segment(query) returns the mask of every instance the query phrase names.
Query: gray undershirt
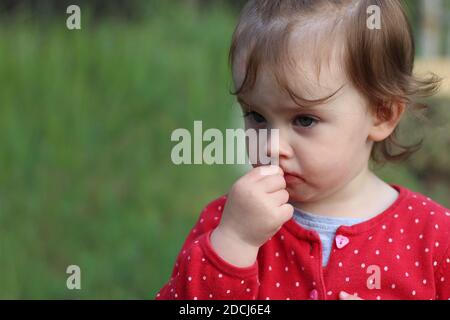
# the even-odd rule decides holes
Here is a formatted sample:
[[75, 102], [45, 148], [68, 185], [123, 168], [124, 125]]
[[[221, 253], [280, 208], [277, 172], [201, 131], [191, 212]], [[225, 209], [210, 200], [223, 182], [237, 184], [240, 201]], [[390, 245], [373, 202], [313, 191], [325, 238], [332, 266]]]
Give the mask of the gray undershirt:
[[318, 233], [322, 243], [322, 256], [323, 260], [322, 265], [326, 266], [333, 246], [333, 242], [335, 238], [336, 231], [341, 225], [350, 226], [360, 223], [368, 219], [365, 218], [343, 218], [327, 217], [318, 215], [303, 211], [301, 211], [297, 208], [295, 208], [294, 213], [294, 218], [296, 222], [306, 229], [315, 231]]

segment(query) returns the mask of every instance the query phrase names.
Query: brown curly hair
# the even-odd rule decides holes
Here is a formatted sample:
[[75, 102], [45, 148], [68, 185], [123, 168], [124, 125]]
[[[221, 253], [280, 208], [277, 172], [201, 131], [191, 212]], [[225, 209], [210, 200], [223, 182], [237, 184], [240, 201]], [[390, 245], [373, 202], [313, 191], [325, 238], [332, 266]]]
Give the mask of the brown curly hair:
[[[442, 79], [431, 72], [423, 78], [413, 75], [415, 52], [415, 45], [411, 27], [402, 1], [398, 0], [251, 0], [245, 6], [233, 35], [229, 56], [229, 62], [233, 73], [237, 56], [244, 52], [245, 77], [240, 85], [235, 84], [235, 89], [232, 94], [239, 96], [252, 89], [255, 84], [259, 69], [263, 64], [271, 67], [278, 83], [300, 107], [308, 107], [323, 103], [334, 96], [337, 92], [327, 97], [315, 100], [306, 100], [291, 89], [285, 77], [292, 63], [289, 54], [289, 43], [293, 30], [297, 28], [307, 27], [309, 23], [324, 21], [310, 45], [322, 49], [322, 53], [329, 52], [333, 41], [326, 41], [326, 37], [335, 37], [339, 35], [344, 37], [343, 59], [348, 79], [366, 98], [370, 106], [370, 110], [381, 119], [390, 119], [393, 110], [390, 102], [395, 100], [403, 102], [414, 116], [424, 119], [423, 113], [429, 106], [417, 100], [426, 97], [436, 94]], [[398, 125], [391, 135], [384, 140], [374, 143], [370, 158], [377, 164], [382, 165], [388, 162], [405, 160], [422, 146], [423, 140], [414, 145], [405, 145], [398, 140]], [[371, 29], [367, 27], [368, 8], [373, 5], [379, 6], [381, 13], [381, 29]]]

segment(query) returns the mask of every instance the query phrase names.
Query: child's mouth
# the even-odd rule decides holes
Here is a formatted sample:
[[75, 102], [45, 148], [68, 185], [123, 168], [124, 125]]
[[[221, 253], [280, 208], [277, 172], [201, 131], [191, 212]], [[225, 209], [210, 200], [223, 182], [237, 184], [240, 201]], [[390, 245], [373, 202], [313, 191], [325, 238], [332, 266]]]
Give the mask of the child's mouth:
[[289, 185], [298, 184], [304, 182], [304, 179], [300, 177], [297, 175], [289, 173], [285, 173], [284, 176], [285, 179], [287, 184]]

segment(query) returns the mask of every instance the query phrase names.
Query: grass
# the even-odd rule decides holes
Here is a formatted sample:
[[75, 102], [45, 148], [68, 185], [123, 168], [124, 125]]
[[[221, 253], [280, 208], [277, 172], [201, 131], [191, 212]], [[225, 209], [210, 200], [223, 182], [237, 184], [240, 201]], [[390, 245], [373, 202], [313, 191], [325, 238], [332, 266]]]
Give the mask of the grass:
[[[177, 167], [170, 162], [171, 132], [178, 127], [191, 129], [194, 120], [203, 119], [205, 127], [227, 128], [232, 99], [228, 92], [227, 48], [233, 25], [230, 15], [215, 10], [198, 18], [197, 13], [185, 9], [182, 19], [175, 19], [169, 12], [153, 16], [148, 20], [133, 24], [112, 20], [84, 25], [82, 31], [68, 31], [62, 23], [42, 25], [24, 17], [1, 28], [0, 59], [1, 104], [0, 115], [1, 162], [0, 253], [0, 298], [152, 298], [167, 277], [175, 256], [196, 215], [207, 202], [225, 192], [237, 171], [230, 166], [212, 170], [206, 166]], [[80, 265], [82, 273], [82, 291], [69, 291], [66, 287], [66, 267], [71, 264]]]

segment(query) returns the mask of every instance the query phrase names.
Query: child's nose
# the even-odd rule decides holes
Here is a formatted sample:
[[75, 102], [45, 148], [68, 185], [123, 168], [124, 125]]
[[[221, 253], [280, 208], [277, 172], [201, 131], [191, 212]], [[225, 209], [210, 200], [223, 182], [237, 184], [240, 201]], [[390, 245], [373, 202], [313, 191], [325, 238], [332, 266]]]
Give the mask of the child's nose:
[[272, 131], [268, 138], [267, 151], [267, 156], [273, 159], [284, 158], [289, 158], [293, 156], [293, 150], [290, 144], [288, 134], [284, 133], [280, 130], [275, 130], [277, 131]]

